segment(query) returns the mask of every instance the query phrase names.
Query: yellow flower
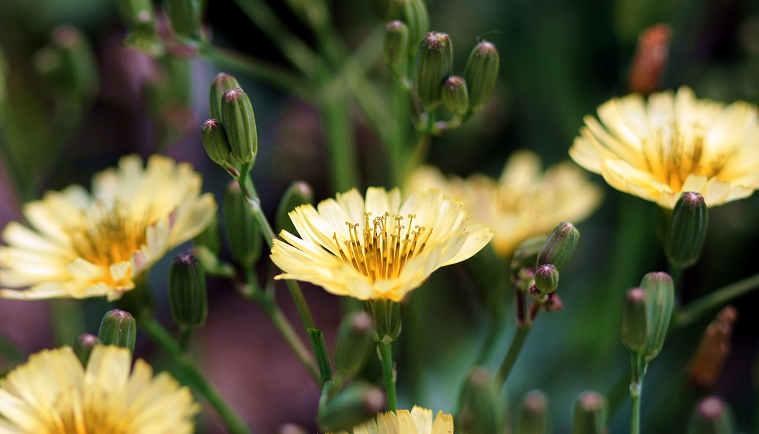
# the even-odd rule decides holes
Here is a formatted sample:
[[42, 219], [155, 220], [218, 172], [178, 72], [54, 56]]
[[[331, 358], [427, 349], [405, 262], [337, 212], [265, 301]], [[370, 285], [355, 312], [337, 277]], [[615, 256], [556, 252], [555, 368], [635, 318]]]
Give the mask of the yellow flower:
[[62, 433], [120, 433], [190, 433], [193, 429], [193, 417], [200, 409], [187, 387], [182, 387], [167, 373], [161, 373], [154, 377], [150, 366], [142, 360], [135, 361], [134, 369], [130, 376], [130, 353], [128, 349], [111, 346], [96, 346], [85, 369], [69, 346], [32, 355], [27, 363], [11, 371], [0, 383], [0, 432], [45, 434]]
[[86, 298], [107, 295], [109, 300], [118, 299], [126, 291], [135, 287], [134, 280], [169, 250], [200, 233], [211, 220], [217, 208], [211, 194], [200, 195], [202, 179], [187, 163], [176, 163], [168, 157], [153, 155], [144, 169], [140, 156], [122, 157], [118, 167], [105, 170], [93, 178], [91, 195], [80, 185], [72, 185], [59, 192], [47, 192], [43, 199], [26, 204], [22, 210], [31, 227], [15, 222], [9, 223], [0, 236], [7, 246], [0, 248], [0, 286], [8, 288], [31, 287], [25, 291], [0, 289], [0, 297], [19, 299], [36, 299], [60, 297]]
[[351, 296], [362, 300], [377, 299], [401, 300], [410, 291], [422, 285], [433, 271], [440, 267], [462, 261], [472, 256], [488, 243], [492, 236], [491, 230], [481, 223], [471, 223], [465, 215], [459, 202], [444, 196], [438, 190], [429, 190], [419, 195], [412, 195], [401, 205], [399, 190], [386, 191], [381, 188], [369, 188], [365, 200], [356, 189], [319, 203], [318, 210], [310, 205], [300, 206], [289, 214], [301, 239], [283, 230], [280, 235], [285, 241], [274, 240], [271, 260], [286, 273], [276, 278], [308, 281], [321, 286], [333, 294]]
[[377, 414], [376, 419], [361, 425], [353, 428], [353, 434], [453, 434], [454, 430], [453, 417], [440, 411], [433, 422], [432, 411], [416, 406], [414, 406], [410, 413], [408, 410], [399, 410], [395, 413], [390, 412]]
[[596, 209], [602, 197], [601, 189], [588, 181], [582, 170], [571, 162], [563, 162], [542, 171], [540, 158], [531, 151], [519, 151], [512, 155], [506, 164], [499, 179], [495, 180], [480, 174], [471, 175], [465, 180], [453, 177], [446, 179], [438, 169], [428, 166], [419, 167], [410, 176], [407, 183], [407, 191], [416, 191], [421, 188], [435, 187], [463, 201], [468, 213], [475, 219], [483, 221], [491, 227], [494, 234], [492, 245], [498, 255], [504, 257], [510, 256], [519, 243], [533, 236], [549, 233], [561, 221], [580, 222]]
[[589, 170], [600, 174], [614, 188], [656, 203], [665, 208], [672, 208], [682, 192], [699, 192], [710, 207], [750, 196], [759, 185], [759, 126], [756, 107], [744, 102], [736, 102], [728, 106], [708, 100], [697, 100], [691, 89], [682, 86], [675, 95], [671, 92], [658, 93], [650, 96], [647, 102], [637, 94], [611, 100], [598, 107], [598, 120], [592, 116], [585, 116], [585, 125], [568, 153], [579, 164]]

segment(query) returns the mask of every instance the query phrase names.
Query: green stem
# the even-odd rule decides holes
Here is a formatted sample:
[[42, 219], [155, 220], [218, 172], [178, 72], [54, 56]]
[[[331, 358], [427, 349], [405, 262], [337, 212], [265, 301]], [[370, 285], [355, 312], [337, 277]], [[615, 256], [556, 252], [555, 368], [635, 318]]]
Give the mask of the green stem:
[[139, 325], [145, 334], [158, 345], [172, 358], [175, 365], [182, 373], [190, 386], [199, 392], [215, 410], [231, 433], [248, 433], [252, 432], [241, 417], [227, 404], [213, 385], [209, 383], [197, 367], [190, 362], [182, 355], [181, 348], [168, 331], [154, 318], [145, 318], [140, 321]]
[[189, 347], [194, 329], [191, 327], [182, 327], [180, 331], [180, 337], [179, 341], [180, 351], [184, 354], [186, 354]]
[[56, 346], [73, 345], [76, 339], [86, 331], [81, 301], [80, 300], [58, 299], [52, 299], [48, 301], [48, 306], [51, 316], [53, 338]]
[[[25, 353], [4, 336], [0, 335], [0, 356], [7, 361], [13, 364], [19, 364], [24, 362], [26, 358]], [[73, 342], [70, 343], [73, 345]]]
[[484, 365], [494, 346], [497, 341], [498, 334], [503, 328], [504, 323], [503, 319], [504, 319], [503, 315], [492, 315], [488, 325], [485, 338], [481, 347], [475, 363], [478, 367]]
[[515, 363], [522, 349], [531, 328], [531, 323], [527, 322], [525, 323], [517, 324], [516, 333], [507, 353], [502, 362], [499, 369], [496, 384], [499, 385], [498, 390], [502, 390]]
[[747, 278], [721, 288], [692, 302], [685, 306], [677, 313], [675, 325], [679, 328], [687, 327], [712, 312], [717, 308], [755, 289], [759, 288], [759, 273]]
[[397, 408], [397, 401], [395, 377], [393, 366], [392, 351], [392, 341], [390, 342], [379, 342], [378, 347], [383, 376], [383, 380], [386, 394], [387, 410], [389, 411], [396, 412]]
[[630, 434], [639, 434], [640, 430], [641, 406], [640, 408], [645, 369], [642, 365], [642, 355], [638, 353], [631, 355], [631, 363], [632, 367], [631, 374], [630, 392], [631, 400], [631, 405]]

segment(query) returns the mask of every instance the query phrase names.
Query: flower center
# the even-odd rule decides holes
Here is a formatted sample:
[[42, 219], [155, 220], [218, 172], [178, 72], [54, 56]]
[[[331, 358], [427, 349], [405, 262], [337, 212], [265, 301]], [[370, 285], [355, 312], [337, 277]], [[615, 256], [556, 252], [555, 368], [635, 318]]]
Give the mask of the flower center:
[[350, 240], [343, 241], [342, 246], [335, 233], [333, 237], [342, 260], [367, 277], [374, 281], [398, 277], [408, 260], [417, 255], [422, 253], [432, 232], [432, 228], [427, 229], [421, 226], [412, 224], [417, 214], [408, 214], [408, 225], [402, 225], [403, 216], [395, 215], [386, 212], [381, 216], [371, 219], [371, 213], [364, 213], [365, 223], [362, 235], [358, 232], [359, 223], [346, 222], [349, 228]]

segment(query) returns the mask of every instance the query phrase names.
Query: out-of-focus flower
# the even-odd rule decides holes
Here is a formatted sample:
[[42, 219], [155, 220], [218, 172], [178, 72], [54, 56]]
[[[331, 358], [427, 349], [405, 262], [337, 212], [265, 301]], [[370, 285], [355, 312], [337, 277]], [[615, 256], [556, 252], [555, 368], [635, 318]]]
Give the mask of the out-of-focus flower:
[[59, 192], [47, 192], [43, 199], [26, 204], [22, 210], [31, 227], [12, 221], [0, 235], [7, 246], [0, 248], [0, 286], [8, 288], [31, 287], [26, 290], [0, 289], [0, 297], [18, 299], [37, 299], [61, 297], [79, 298], [105, 296], [110, 300], [117, 299], [135, 286], [134, 281], [169, 250], [199, 234], [211, 222], [217, 207], [211, 194], [200, 194], [202, 179], [187, 163], [177, 163], [169, 158], [155, 155], [150, 158], [145, 169], [140, 157], [132, 155], [121, 158], [118, 168], [110, 168], [94, 176], [91, 195], [80, 185], [72, 185]]
[[378, 414], [375, 419], [359, 426], [354, 427], [353, 434], [447, 434], [453, 433], [453, 417], [449, 414], [444, 414], [441, 410], [433, 421], [433, 414], [431, 410], [415, 406], [410, 412], [407, 410], [399, 410], [395, 413], [390, 412]]
[[478, 173], [464, 179], [453, 177], [446, 179], [438, 169], [425, 165], [412, 172], [407, 181], [407, 191], [412, 192], [424, 188], [434, 187], [463, 201], [468, 213], [476, 220], [481, 220], [490, 225], [494, 234], [492, 245], [499, 256], [506, 257], [511, 255], [519, 243], [533, 236], [549, 233], [560, 221], [577, 222], [584, 219], [597, 208], [602, 197], [602, 190], [590, 182], [580, 168], [568, 161], [553, 166], [542, 172], [540, 158], [531, 151], [518, 151], [508, 160], [498, 181]]
[[588, 170], [598, 173], [614, 188], [656, 203], [665, 208], [672, 209], [682, 192], [699, 192], [710, 207], [750, 196], [759, 185], [759, 126], [756, 107], [744, 102], [736, 102], [728, 106], [709, 100], [697, 100], [691, 89], [682, 86], [675, 95], [672, 91], [652, 94], [647, 101], [637, 94], [611, 100], [598, 107], [598, 118], [585, 116], [585, 123], [569, 152], [573, 160]]
[[440, 267], [463, 261], [476, 253], [490, 241], [493, 233], [482, 223], [472, 223], [463, 211], [461, 203], [445, 196], [439, 190], [429, 190], [421, 194], [410, 196], [402, 205], [399, 189], [387, 191], [381, 188], [368, 188], [365, 200], [356, 189], [321, 202], [316, 209], [311, 205], [299, 206], [289, 214], [301, 239], [283, 230], [280, 234], [284, 241], [274, 240], [271, 257], [272, 261], [286, 273], [276, 278], [304, 280], [319, 285], [333, 294], [351, 296], [361, 300], [384, 299], [399, 301], [410, 291], [422, 285], [433, 271]]
[[28, 362], [9, 373], [0, 383], [0, 431], [8, 433], [81, 433], [108, 432], [135, 433], [140, 432], [193, 433], [193, 416], [201, 410], [187, 387], [182, 387], [167, 373], [161, 373], [154, 377], [150, 366], [142, 360], [137, 360], [130, 375], [131, 355], [129, 349], [112, 346], [97, 346], [93, 350], [85, 369], [70, 347], [44, 351], [30, 356]]

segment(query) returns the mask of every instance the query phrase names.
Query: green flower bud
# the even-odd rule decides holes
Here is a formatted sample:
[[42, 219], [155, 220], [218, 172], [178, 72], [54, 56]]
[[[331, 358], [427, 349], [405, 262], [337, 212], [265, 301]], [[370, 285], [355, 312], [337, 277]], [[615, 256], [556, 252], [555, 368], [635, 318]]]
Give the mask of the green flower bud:
[[409, 33], [407, 53], [409, 57], [414, 56], [419, 43], [424, 37], [429, 30], [429, 15], [424, 0], [391, 0], [391, 19], [403, 22], [408, 28]]
[[665, 237], [665, 250], [670, 263], [676, 267], [685, 268], [693, 265], [698, 261], [705, 242], [708, 225], [708, 210], [703, 197], [699, 193], [691, 192], [685, 192], [679, 198], [669, 217]]
[[646, 300], [647, 308], [649, 337], [644, 347], [640, 350], [646, 363], [649, 362], [659, 354], [662, 349], [675, 304], [674, 293], [674, 284], [670, 276], [664, 272], [653, 272], [645, 275], [641, 282], [640, 287], [644, 289], [646, 293]]
[[308, 204], [313, 204], [314, 197], [312, 189], [308, 183], [301, 181], [296, 181], [291, 184], [285, 192], [279, 204], [276, 216], [277, 229], [280, 231], [285, 230], [293, 235], [297, 232], [288, 214], [293, 211], [298, 206]]
[[688, 430], [688, 434], [731, 434], [735, 432], [734, 424], [730, 410], [726, 403], [716, 396], [710, 396], [703, 399], [697, 406], [691, 418]]
[[456, 76], [450, 76], [443, 83], [441, 94], [443, 103], [448, 110], [457, 115], [464, 115], [468, 110], [468, 96], [466, 84], [463, 78]]
[[200, 26], [201, 4], [201, 0], [164, 0], [164, 11], [175, 34], [182, 37], [193, 37], [198, 33]]
[[257, 152], [257, 135], [255, 119], [252, 105], [246, 93], [242, 89], [238, 88], [224, 92], [222, 99], [222, 119], [231, 150], [232, 154], [238, 159], [246, 163], [254, 163]]
[[425, 35], [419, 47], [416, 59], [414, 81], [414, 91], [425, 110], [430, 110], [440, 104], [443, 83], [450, 73], [452, 65], [452, 58], [453, 54], [451, 41], [446, 33], [430, 32]]
[[396, 340], [401, 330], [401, 325], [400, 303], [389, 300], [381, 299], [365, 301], [365, 310], [372, 315], [374, 326], [372, 333], [373, 340], [378, 343], [388, 343]]
[[469, 434], [489, 434], [502, 432], [504, 415], [500, 402], [498, 390], [491, 374], [484, 367], [474, 367], [470, 371], [461, 392], [461, 410], [457, 416], [457, 423], [460, 423], [464, 431]]
[[341, 378], [345, 379], [358, 373], [363, 367], [370, 356], [375, 346], [372, 336], [372, 332], [373, 324], [371, 315], [365, 312], [355, 312], [344, 319], [341, 324], [338, 331], [334, 357], [336, 369]]
[[571, 256], [575, 249], [580, 237], [579, 231], [570, 223], [563, 222], [556, 226], [556, 227], [543, 246], [538, 256], [537, 267], [548, 264], [552, 264], [557, 270], [561, 270]]
[[206, 319], [208, 308], [205, 274], [202, 266], [192, 254], [184, 253], [175, 257], [170, 267], [168, 281], [168, 292], [172, 317], [175, 323], [183, 327], [198, 327], [204, 324]]
[[402, 22], [397, 20], [387, 23], [383, 48], [383, 59], [388, 66], [393, 67], [399, 64], [407, 56], [409, 40], [409, 31], [407, 26]]
[[86, 367], [88, 361], [91, 353], [95, 346], [101, 344], [97, 336], [87, 333], [88, 334], [83, 334], [76, 339], [73, 346], [73, 350], [79, 359], [82, 365]]
[[607, 414], [605, 399], [600, 394], [593, 392], [585, 392], [579, 396], [574, 405], [572, 415], [572, 434], [602, 434], [606, 432], [605, 429]]
[[363, 382], [356, 382], [347, 386], [334, 397], [319, 407], [318, 416], [319, 422], [323, 429], [334, 432], [351, 430], [355, 426], [363, 423], [375, 417], [377, 413], [383, 410], [385, 406], [385, 397], [383, 392], [378, 388]]
[[226, 91], [236, 89], [241, 87], [236, 78], [231, 75], [224, 73], [218, 73], [212, 81], [210, 88], [209, 101], [209, 111], [212, 119], [222, 120], [222, 96]]
[[651, 336], [652, 331], [649, 327], [648, 311], [649, 307], [647, 303], [646, 292], [643, 288], [632, 288], [627, 292], [623, 301], [620, 319], [621, 331], [621, 338], [623, 343], [628, 350], [633, 353], [637, 353], [643, 349]]
[[128, 312], [119, 309], [115, 309], [106, 313], [102, 320], [98, 333], [98, 337], [103, 345], [114, 345], [127, 348], [133, 353], [136, 342], [136, 338], [137, 326], [134, 317]]
[[221, 236], [218, 215], [214, 214], [213, 218], [206, 228], [192, 240], [193, 248], [196, 248], [202, 246], [206, 248], [208, 252], [216, 256], [218, 256], [221, 250]]
[[152, 55], [160, 55], [163, 51], [163, 46], [159, 40], [156, 29], [156, 14], [151, 0], [118, 0], [118, 8], [124, 22], [129, 29], [129, 33], [124, 41], [125, 45], [138, 49]]
[[231, 150], [224, 128], [220, 120], [212, 119], [208, 119], [203, 124], [201, 128], [201, 137], [204, 148], [211, 160], [225, 168], [229, 165], [228, 162], [232, 157]]
[[494, 45], [488, 42], [480, 42], [472, 51], [465, 67], [464, 78], [468, 86], [469, 100], [469, 110], [476, 111], [483, 107], [489, 100], [494, 91], [498, 75], [499, 65], [499, 55]]
[[52, 44], [39, 50], [35, 55], [34, 63], [37, 71], [46, 79], [59, 95], [73, 99], [77, 102], [87, 102], [93, 98], [97, 92], [98, 82], [97, 64], [94, 53], [87, 38], [78, 30], [69, 26], [61, 26], [52, 33]]
[[547, 431], [547, 397], [540, 391], [536, 390], [530, 392], [525, 396], [521, 410], [517, 417], [517, 424], [515, 434], [545, 434]]
[[232, 181], [225, 190], [222, 201], [222, 219], [230, 253], [233, 260], [244, 265], [252, 265], [258, 260], [261, 254], [261, 238], [259, 229], [251, 210], [237, 182]]
[[522, 242], [513, 253], [510, 266], [512, 280], [518, 279], [519, 274], [522, 269], [534, 269], [538, 255], [542, 249], [547, 239], [547, 236], [536, 236]]
[[535, 284], [541, 295], [546, 295], [553, 292], [558, 288], [559, 278], [559, 273], [553, 264], [547, 264], [537, 267], [535, 274]]

